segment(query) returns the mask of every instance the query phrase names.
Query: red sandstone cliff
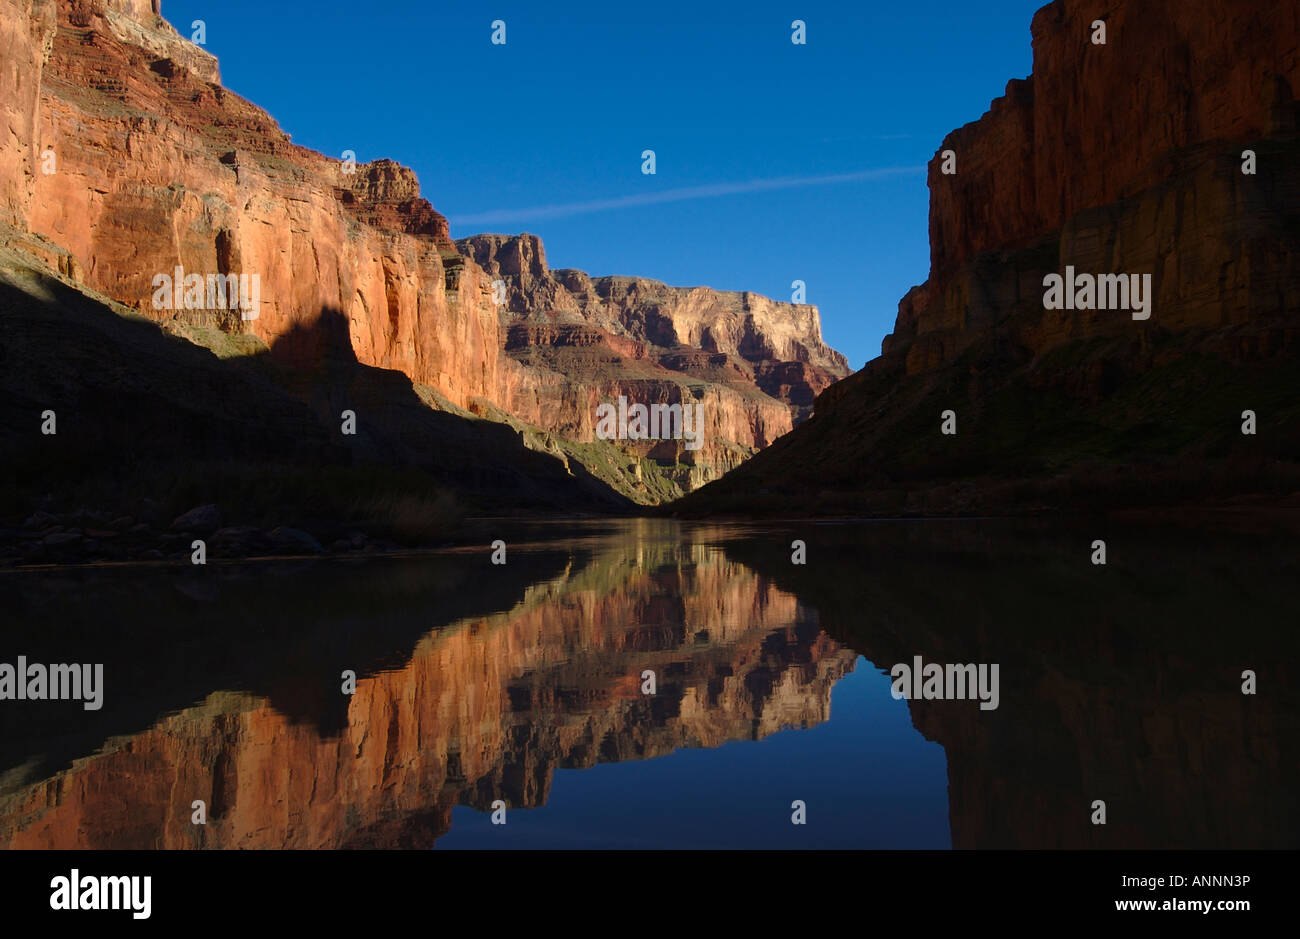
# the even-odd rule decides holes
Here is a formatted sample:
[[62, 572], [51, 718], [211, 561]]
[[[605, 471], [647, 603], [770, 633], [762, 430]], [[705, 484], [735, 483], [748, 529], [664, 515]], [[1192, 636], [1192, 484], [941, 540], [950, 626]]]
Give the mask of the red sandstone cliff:
[[[1034, 61], [1032, 78], [1008, 82], [1007, 92], [982, 118], [949, 134], [940, 146], [958, 154], [958, 173], [944, 177], [938, 157], [930, 164], [932, 278], [945, 279], [958, 265], [982, 252], [1028, 244], [1059, 229], [1081, 211], [1135, 195], [1177, 174], [1176, 151], [1210, 141], [1240, 143], [1295, 129], [1294, 90], [1300, 86], [1300, 7], [1284, 3], [1165, 0], [1117, 3], [1100, 0], [1056, 0], [1036, 12], [1031, 27]], [[1092, 44], [1092, 22], [1106, 23], [1106, 44]]]
[[0, 60], [6, 64], [0, 71], [0, 176], [0, 224], [24, 225], [39, 163], [37, 130], [40, 99], [40, 82], [42, 67], [50, 52], [55, 34], [56, 0], [4, 0], [0, 5]]
[[[446, 221], [421, 197], [414, 173], [388, 160], [353, 167], [295, 145], [268, 114], [220, 86], [216, 59], [177, 34], [144, 0], [4, 0], [0, 7], [0, 48], [15, 66], [0, 77], [7, 131], [0, 143], [0, 221], [29, 232], [18, 245], [93, 289], [180, 332], [196, 324], [254, 338], [290, 360], [296, 351], [284, 336], [313, 327], [327, 310], [346, 318], [349, 345], [362, 365], [396, 370], [441, 395], [450, 406], [533, 425], [540, 434], [584, 443], [593, 440], [597, 403], [620, 394], [652, 403], [689, 391], [706, 403], [705, 448], [626, 446], [637, 459], [613, 470], [630, 476], [615, 487], [641, 501], [659, 501], [721, 474], [780, 435], [807, 414], [813, 395], [847, 372], [845, 360], [822, 344], [816, 308], [771, 302], [761, 297], [548, 271], [538, 240], [481, 237], [453, 246]], [[230, 311], [156, 310], [154, 277], [180, 267], [185, 273], [259, 275], [262, 305], [256, 319], [244, 320]], [[523, 346], [549, 353], [566, 342], [530, 329], [536, 324], [578, 327], [591, 354], [524, 361]], [[512, 259], [524, 246], [541, 265], [530, 280]], [[510, 282], [510, 302], [498, 310], [491, 293], [497, 276]], [[663, 465], [660, 484], [650, 487], [630, 478]], [[557, 444], [526, 435], [531, 445], [555, 451]]]
[[[813, 419], [723, 482], [683, 500], [683, 511], [791, 510], [882, 513], [1082, 508], [1289, 493], [1300, 488], [1300, 416], [1293, 373], [1300, 348], [1300, 161], [1296, 97], [1300, 84], [1300, 10], [1268, 0], [1233, 2], [1055, 0], [1033, 18], [1034, 74], [1012, 82], [986, 115], [946, 136], [929, 168], [931, 274], [901, 300], [896, 324], [878, 359], [820, 395]], [[1044, 276], [1078, 272], [1151, 275], [1151, 319], [1135, 321], [1127, 310], [1045, 309]], [[1246, 409], [1268, 424], [1251, 437], [1240, 433]], [[941, 414], [955, 412], [957, 434], [940, 434]], [[1091, 42], [1095, 20], [1106, 23], [1106, 44]], [[1242, 173], [1245, 149], [1256, 152], [1256, 173]], [[955, 156], [956, 173], [944, 175], [945, 151]]]
[[776, 302], [760, 295], [671, 286], [641, 278], [592, 277], [578, 270], [549, 270], [541, 241], [534, 236], [479, 235], [457, 241], [459, 249], [507, 291], [499, 312], [506, 338], [498, 401], [507, 412], [580, 442], [596, 439], [592, 416], [600, 404], [625, 395], [631, 402], [673, 404], [695, 401], [701, 406], [700, 449], [694, 451], [680, 441], [628, 443], [627, 449], [684, 469], [674, 477], [685, 492], [732, 468], [786, 432], [810, 412], [814, 396], [848, 372], [845, 358], [822, 343], [816, 307]]
[[[1057, 272], [1070, 263], [1083, 271], [1151, 271], [1157, 291], [1154, 303], [1163, 329], [1259, 320], [1283, 315], [1295, 305], [1278, 287], [1294, 285], [1295, 259], [1278, 226], [1294, 207], [1294, 191], [1278, 163], [1265, 160], [1258, 179], [1240, 173], [1240, 149], [1260, 139], [1296, 133], [1295, 89], [1300, 89], [1300, 8], [1290, 4], [1193, 2], [1106, 3], [1099, 0], [1057, 0], [1038, 11], [1032, 21], [1034, 71], [1027, 80], [1013, 80], [984, 117], [949, 134], [939, 148], [956, 153], [957, 173], [944, 176], [940, 154], [929, 164], [931, 277], [900, 303], [898, 323], [885, 348], [893, 351], [909, 340], [908, 372], [951, 361], [973, 336], [995, 324], [997, 315], [1019, 300], [1041, 298], [1041, 279], [970, 268], [977, 257], [1059, 241]], [[1043, 316], [1026, 343], [1035, 355], [1053, 343], [1132, 325], [1104, 313]], [[1107, 44], [1090, 42], [1095, 20], [1106, 22]], [[984, 267], [1016, 267], [1015, 258], [990, 258]]]

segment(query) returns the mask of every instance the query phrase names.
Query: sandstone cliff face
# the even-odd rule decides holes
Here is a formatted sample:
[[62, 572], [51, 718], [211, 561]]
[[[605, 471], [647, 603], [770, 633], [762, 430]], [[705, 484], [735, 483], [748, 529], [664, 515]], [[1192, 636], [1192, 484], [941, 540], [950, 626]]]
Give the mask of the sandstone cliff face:
[[578, 270], [549, 270], [542, 241], [534, 236], [479, 235], [457, 241], [458, 248], [507, 290], [499, 311], [506, 337], [501, 406], [523, 419], [583, 442], [595, 439], [597, 406], [624, 396], [631, 402], [653, 404], [699, 403], [703, 423], [698, 451], [680, 442], [629, 442], [626, 449], [690, 469], [680, 479], [684, 491], [718, 476], [785, 433], [808, 414], [816, 394], [847, 373], [847, 360], [822, 342], [816, 307], [775, 302], [755, 294], [722, 292], [704, 288], [677, 288], [640, 278], [592, 277]]
[[[64, 4], [46, 76], [40, 136], [58, 157], [58, 172], [39, 176], [29, 219], [31, 227], [73, 253], [88, 284], [120, 302], [161, 319], [203, 319], [233, 331], [246, 331], [271, 344], [294, 328], [311, 325], [328, 309], [347, 316], [351, 343], [361, 363], [403, 371], [416, 381], [436, 386], [458, 405], [494, 389], [499, 330], [476, 269], [462, 270], [453, 281], [442, 256], [452, 253], [444, 222], [419, 197], [413, 174], [384, 160], [345, 174], [342, 163], [293, 145], [267, 115], [174, 58], [163, 58], [111, 24], [116, 12], [97, 3]], [[261, 306], [256, 319], [244, 321], [228, 312], [154, 310], [155, 275], [172, 274], [177, 266], [187, 274], [258, 274]]]
[[[1178, 173], [1177, 151], [1209, 141], [1245, 142], [1294, 129], [1294, 90], [1300, 87], [1300, 11], [1292, 4], [1163, 0], [1117, 3], [1100, 0], [1056, 0], [1036, 12], [1031, 27], [1034, 56], [1033, 76], [1026, 81], [1013, 81], [984, 117], [950, 134], [940, 147], [957, 153], [958, 173], [943, 176], [938, 157], [930, 164], [932, 279], [945, 279], [956, 266], [982, 252], [1025, 244], [1058, 229], [1083, 209], [1110, 204], [1147, 189]], [[1095, 20], [1106, 23], [1106, 44], [1091, 43]]]
[[[144, 0], [4, 0], [0, 42], [16, 67], [1, 77], [7, 134], [0, 144], [0, 210], [9, 223], [49, 241], [21, 245], [95, 290], [170, 327], [201, 325], [255, 337], [293, 365], [303, 353], [282, 338], [313, 327], [328, 311], [345, 317], [352, 349], [361, 364], [399, 371], [458, 406], [495, 419], [512, 418], [571, 441], [592, 441], [596, 402], [621, 394], [658, 401], [689, 392], [706, 403], [708, 449], [688, 453], [633, 443], [623, 474], [662, 470], [658, 486], [628, 483], [634, 497], [654, 502], [717, 476], [783, 433], [808, 412], [814, 394], [848, 371], [843, 359], [822, 344], [816, 310], [745, 295], [669, 288], [654, 283], [548, 271], [538, 239], [478, 239], [456, 251], [444, 218], [422, 197], [414, 173], [386, 159], [355, 167], [292, 144], [269, 115], [221, 87], [216, 59], [181, 36]], [[252, 320], [228, 309], [158, 309], [156, 277], [180, 268], [185, 275], [258, 275], [261, 306]], [[523, 348], [549, 352], [564, 343], [551, 336], [511, 330], [532, 324], [588, 327], [582, 342], [598, 354], [526, 364]], [[490, 284], [499, 277], [510, 283], [510, 301], [498, 310]], [[44, 173], [36, 160], [47, 149], [54, 154], [55, 172]]]
[[[948, 135], [939, 149], [956, 153], [957, 173], [944, 176], [940, 155], [929, 164], [931, 278], [901, 304], [897, 326], [885, 349], [893, 352], [909, 340], [909, 374], [951, 362], [976, 334], [987, 333], [1016, 303], [1040, 304], [1043, 274], [1072, 265], [1083, 272], [1152, 272], [1159, 326], [1172, 329], [1274, 319], [1295, 302], [1280, 288], [1295, 285], [1294, 239], [1287, 238], [1286, 221], [1298, 198], [1285, 151], [1269, 153], [1256, 177], [1241, 174], [1241, 149], [1264, 138], [1294, 135], [1298, 125], [1294, 89], [1300, 89], [1300, 14], [1293, 4], [1107, 3], [1096, 0], [1057, 0], [1037, 12], [1032, 23], [1034, 70], [1031, 79], [1012, 82], [984, 117]], [[1133, 329], [1112, 311], [1042, 316], [1020, 340], [1034, 356], [1062, 340]], [[989, 256], [1045, 244], [1057, 246], [1055, 258], [1032, 257]], [[1106, 45], [1091, 43], [1093, 21], [1106, 23]]]
[[[503, 313], [543, 323], [581, 322], [643, 344], [662, 357], [694, 350], [726, 357], [726, 365], [746, 366], [761, 376], [779, 363], [800, 366], [809, 390], [814, 394], [847, 371], [847, 359], [823, 343], [816, 306], [778, 302], [756, 294], [715, 291], [707, 288], [679, 288], [640, 278], [591, 276], [576, 270], [550, 271], [540, 239], [527, 234], [519, 236], [480, 235], [460, 240], [457, 246], [489, 273], [506, 281], [507, 295]], [[796, 398], [791, 403], [804, 405], [812, 400]]]
[[[1300, 147], [1295, 90], [1300, 87], [1300, 15], [1294, 5], [1258, 1], [1232, 4], [1055, 0], [1033, 17], [1034, 74], [1010, 85], [985, 116], [947, 136], [930, 168], [931, 275], [904, 297], [880, 357], [818, 397], [815, 418], [728, 482], [685, 503], [686, 508], [752, 510], [764, 490], [787, 510], [790, 493], [815, 493], [802, 509], [878, 512], [1016, 511], [1292, 492], [1300, 486], [1300, 414], [1291, 377], [1300, 348], [1300, 228]], [[1091, 274], [1150, 275], [1150, 319], [1136, 321], [1129, 310], [1044, 309], [1044, 276], [1071, 268]], [[1268, 415], [1268, 428], [1251, 438], [1240, 432], [1243, 410]], [[956, 413], [957, 435], [940, 436], [941, 413]], [[1091, 43], [1095, 19], [1106, 22], [1106, 45]], [[1243, 150], [1255, 152], [1255, 173], [1243, 173]], [[946, 149], [956, 156], [956, 174], [942, 173]]]
[[188, 69], [204, 81], [220, 83], [219, 67], [216, 58], [198, 46], [186, 40], [162, 17], [160, 0], [103, 0], [105, 20], [114, 34], [125, 42], [138, 46], [156, 57], [169, 59]]
[[42, 70], [55, 38], [56, 0], [4, 0], [0, 7], [0, 60], [6, 64], [0, 71], [0, 223], [24, 228], [38, 166], [37, 131]]

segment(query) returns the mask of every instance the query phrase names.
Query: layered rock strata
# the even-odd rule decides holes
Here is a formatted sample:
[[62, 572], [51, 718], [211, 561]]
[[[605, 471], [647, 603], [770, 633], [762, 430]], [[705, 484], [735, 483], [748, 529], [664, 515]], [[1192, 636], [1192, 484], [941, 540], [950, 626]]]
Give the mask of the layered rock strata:
[[[430, 388], [456, 408], [529, 426], [529, 442], [553, 451], [556, 441], [592, 442], [597, 402], [625, 394], [648, 403], [690, 396], [705, 403], [707, 445], [700, 449], [619, 443], [628, 460], [602, 457], [627, 478], [621, 489], [639, 501], [659, 501], [721, 474], [805, 417], [814, 395], [847, 371], [844, 359], [821, 342], [817, 310], [744, 294], [669, 288], [654, 282], [548, 271], [538, 239], [482, 237], [453, 245], [446, 220], [423, 198], [414, 172], [387, 159], [356, 165], [296, 146], [268, 114], [221, 86], [216, 58], [180, 35], [145, 0], [5, 0], [0, 7], [0, 47], [14, 67], [0, 77], [5, 128], [0, 144], [0, 223], [31, 234], [20, 246], [100, 293], [167, 326], [201, 326], [254, 337], [294, 365], [294, 348], [282, 338], [314, 327], [327, 310], [339, 312], [347, 322], [347, 341], [360, 364], [397, 371]], [[161, 277], [258, 277], [256, 318], [208, 296], [198, 310], [168, 300], [183, 293], [158, 289]], [[497, 278], [509, 282], [509, 301], [498, 307], [492, 287]], [[653, 482], [633, 479], [645, 472], [661, 477]], [[571, 447], [565, 459], [585, 458]]]

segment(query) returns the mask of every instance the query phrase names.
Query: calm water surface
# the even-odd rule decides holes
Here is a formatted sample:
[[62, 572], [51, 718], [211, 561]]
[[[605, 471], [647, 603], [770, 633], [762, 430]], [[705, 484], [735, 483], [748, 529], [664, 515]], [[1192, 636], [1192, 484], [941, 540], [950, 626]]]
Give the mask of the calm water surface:
[[[503, 526], [509, 563], [494, 567], [487, 547], [387, 558], [0, 573], [0, 662], [104, 663], [105, 706], [91, 713], [78, 702], [0, 702], [0, 845], [27, 848], [663, 848], [1294, 847], [1300, 844], [1297, 554], [1294, 539], [1149, 530], [1070, 531], [1037, 524], [984, 521], [697, 525], [637, 520]], [[982, 711], [977, 700], [897, 700], [887, 670], [918, 655], [927, 663], [999, 664], [999, 707]], [[1110, 564], [1089, 563], [1092, 538], [1107, 537]], [[1242, 670], [1255, 670], [1260, 693], [1242, 695]], [[791, 563], [792, 540], [807, 542], [807, 564]], [[194, 799], [206, 803], [207, 825], [191, 824]], [[1094, 800], [1106, 802], [1107, 825], [1091, 824]], [[357, 673], [355, 695], [340, 692], [346, 669]], [[805, 804], [806, 825], [791, 824], [794, 802]], [[655, 673], [656, 694], [642, 694], [644, 672]], [[492, 824], [493, 805], [506, 805], [506, 825]]]

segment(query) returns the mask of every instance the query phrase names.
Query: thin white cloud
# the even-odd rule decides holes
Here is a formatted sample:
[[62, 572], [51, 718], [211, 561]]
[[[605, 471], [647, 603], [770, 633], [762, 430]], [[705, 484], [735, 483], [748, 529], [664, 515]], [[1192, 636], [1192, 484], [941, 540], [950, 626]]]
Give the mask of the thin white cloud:
[[565, 217], [642, 206], [769, 191], [866, 181], [926, 171], [926, 166], [916, 166], [894, 167], [811, 177], [788, 177], [713, 184], [664, 190], [605, 199], [546, 205], [515, 209], [503, 209], [452, 217], [451, 222], [459, 227], [477, 227]]

